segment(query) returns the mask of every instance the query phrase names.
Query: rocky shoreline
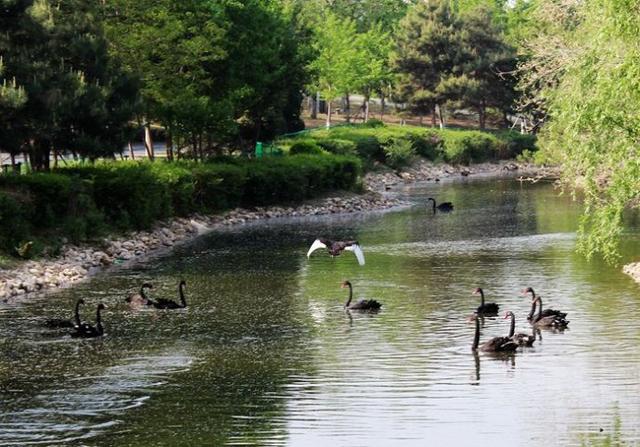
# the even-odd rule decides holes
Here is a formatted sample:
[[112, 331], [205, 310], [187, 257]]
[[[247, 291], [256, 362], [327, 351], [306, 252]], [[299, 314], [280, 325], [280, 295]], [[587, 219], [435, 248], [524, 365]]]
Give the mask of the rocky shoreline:
[[151, 231], [139, 231], [101, 241], [91, 245], [64, 245], [58, 257], [27, 261], [10, 270], [0, 270], [0, 300], [6, 300], [29, 293], [42, 292], [72, 285], [105, 268], [142, 258], [156, 252], [190, 240], [204, 233], [225, 227], [264, 219], [352, 213], [387, 209], [403, 205], [400, 201], [384, 193], [399, 184], [409, 184], [418, 181], [438, 181], [442, 179], [476, 174], [503, 175], [516, 173], [534, 177], [527, 177], [530, 181], [555, 174], [551, 171], [529, 166], [523, 166], [510, 162], [480, 164], [469, 167], [457, 167], [420, 161], [400, 172], [390, 170], [368, 173], [364, 179], [365, 193], [361, 195], [346, 195], [317, 200], [291, 207], [274, 206], [251, 209], [238, 209], [210, 216], [195, 215], [190, 218], [177, 218], [157, 223]]

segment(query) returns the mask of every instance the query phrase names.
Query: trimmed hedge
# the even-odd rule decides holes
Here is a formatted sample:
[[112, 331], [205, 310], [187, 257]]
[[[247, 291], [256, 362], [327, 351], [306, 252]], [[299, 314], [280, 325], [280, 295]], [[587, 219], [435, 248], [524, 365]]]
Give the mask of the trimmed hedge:
[[47, 238], [64, 236], [78, 242], [99, 235], [110, 229], [124, 230], [149, 228], [155, 221], [172, 216], [184, 216], [196, 212], [213, 212], [240, 206], [258, 206], [295, 201], [312, 197], [331, 189], [351, 189], [357, 186], [362, 164], [356, 157], [328, 155], [299, 155], [281, 158], [267, 158], [259, 160], [236, 159], [225, 162], [196, 163], [192, 162], [106, 162], [93, 165], [62, 168], [51, 173], [16, 176], [0, 176], [0, 248], [13, 254], [17, 246], [26, 241]]
[[399, 167], [409, 161], [411, 152], [433, 161], [444, 161], [457, 164], [466, 164], [485, 161], [514, 158], [526, 150], [536, 151], [536, 137], [532, 135], [523, 135], [513, 131], [490, 132], [450, 129], [443, 130], [412, 126], [384, 125], [376, 122], [372, 125], [341, 126], [328, 130], [319, 130], [307, 133], [302, 137], [281, 140], [279, 144], [293, 148], [298, 141], [313, 142], [328, 152], [337, 153], [356, 153], [362, 160], [366, 167], [371, 167], [375, 163], [385, 163], [392, 167]]
[[289, 154], [292, 155], [308, 154], [313, 155], [322, 155], [323, 151], [321, 147], [313, 140], [304, 140], [293, 143], [289, 150]]

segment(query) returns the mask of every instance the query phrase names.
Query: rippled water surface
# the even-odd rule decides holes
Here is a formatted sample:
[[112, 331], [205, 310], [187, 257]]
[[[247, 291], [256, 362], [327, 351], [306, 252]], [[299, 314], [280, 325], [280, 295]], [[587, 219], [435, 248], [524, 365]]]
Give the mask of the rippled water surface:
[[[93, 446], [210, 445], [289, 445], [296, 446], [483, 445], [506, 446], [575, 445], [639, 445], [640, 435], [640, 288], [615, 267], [586, 262], [573, 252], [580, 206], [546, 184], [525, 184], [503, 179], [466, 181], [415, 187], [400, 193], [417, 205], [400, 211], [359, 216], [272, 221], [215, 233], [128, 269], [112, 270], [76, 287], [39, 298], [0, 304], [0, 445], [89, 445]], [[530, 301], [518, 295], [521, 288], [531, 285], [543, 298], [544, 305], [569, 312], [570, 328], [560, 334], [543, 330], [534, 347], [504, 358], [470, 352], [475, 327], [467, 319], [479, 301], [470, 291], [483, 286], [488, 300], [500, 303], [501, 317], [484, 319], [481, 339], [506, 334], [509, 322], [501, 318], [505, 310], [515, 311], [519, 331], [531, 331], [525, 319]], [[107, 336], [99, 340], [77, 340], [41, 325], [49, 317], [70, 317], [74, 301], [85, 298], [84, 317], [92, 320], [96, 303], [103, 302], [109, 307], [104, 314]], [[154, 283], [153, 297], [174, 297], [179, 279], [187, 280], [188, 309], [174, 311], [130, 310], [123, 299], [145, 281]], [[306, 260], [306, 248], [318, 236], [359, 239], [368, 262], [361, 268], [350, 253], [333, 259], [321, 251]], [[384, 304], [379, 314], [345, 313], [343, 279], [352, 281], [356, 297], [375, 298]], [[623, 246], [623, 260], [631, 260], [640, 250], [637, 216], [631, 215]], [[422, 204], [429, 195], [454, 202], [456, 212], [432, 216]]]

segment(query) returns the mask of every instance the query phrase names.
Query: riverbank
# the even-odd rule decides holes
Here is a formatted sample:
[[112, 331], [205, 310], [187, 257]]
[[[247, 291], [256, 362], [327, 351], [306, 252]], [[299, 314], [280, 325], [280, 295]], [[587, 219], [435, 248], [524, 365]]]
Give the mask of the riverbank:
[[630, 276], [633, 279], [640, 284], [640, 262], [635, 262], [637, 263], [632, 263], [628, 264], [623, 267], [623, 272]]
[[178, 218], [160, 221], [149, 231], [135, 231], [101, 240], [90, 244], [77, 245], [67, 244], [62, 247], [59, 256], [22, 262], [10, 269], [0, 270], [0, 299], [6, 300], [29, 293], [42, 292], [70, 286], [114, 265], [122, 265], [191, 240], [207, 232], [229, 226], [239, 225], [263, 219], [357, 213], [386, 209], [406, 205], [386, 192], [398, 185], [405, 185], [420, 181], [439, 181], [463, 176], [486, 175], [494, 176], [513, 175], [532, 181], [555, 175], [555, 171], [528, 165], [521, 165], [510, 161], [497, 163], [485, 163], [464, 167], [433, 163], [421, 160], [400, 172], [381, 167], [378, 171], [368, 173], [364, 179], [365, 193], [360, 195], [343, 193], [309, 201], [296, 206], [280, 206], [258, 207], [250, 209], [237, 208], [231, 211], [212, 215], [195, 214], [188, 218]]

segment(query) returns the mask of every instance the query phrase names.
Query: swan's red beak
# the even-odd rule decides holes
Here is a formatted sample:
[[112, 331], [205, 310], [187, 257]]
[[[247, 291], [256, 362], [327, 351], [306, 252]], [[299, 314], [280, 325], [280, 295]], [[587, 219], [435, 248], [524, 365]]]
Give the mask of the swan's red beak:
[[504, 317], [503, 318], [503, 319], [507, 319], [509, 317], [508, 313], [505, 313]]

